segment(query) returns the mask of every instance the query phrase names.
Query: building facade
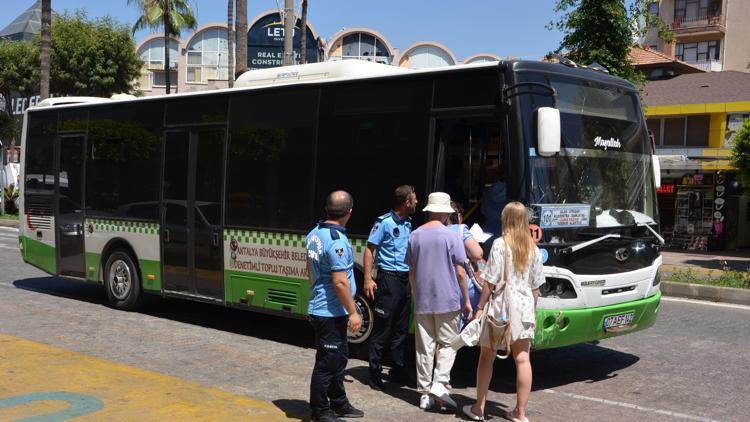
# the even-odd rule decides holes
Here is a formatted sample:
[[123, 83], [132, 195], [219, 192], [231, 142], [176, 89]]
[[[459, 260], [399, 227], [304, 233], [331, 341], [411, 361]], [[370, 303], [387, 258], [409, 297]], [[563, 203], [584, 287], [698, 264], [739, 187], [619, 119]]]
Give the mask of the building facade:
[[750, 117], [750, 73], [731, 71], [682, 74], [671, 78], [647, 82], [643, 96], [648, 128], [653, 137], [661, 165], [662, 186], [658, 192], [660, 217], [663, 233], [671, 247], [692, 250], [729, 250], [750, 247], [750, 197], [744, 194], [729, 160], [732, 138], [745, 119]]
[[[308, 63], [330, 60], [367, 60], [389, 65], [418, 69], [500, 60], [499, 56], [489, 53], [474, 54], [461, 62], [446, 45], [431, 41], [416, 42], [402, 50], [392, 44], [386, 35], [373, 28], [359, 27], [345, 28], [335, 33], [326, 41], [318, 33], [308, 20], [306, 54]], [[209, 23], [170, 41], [170, 62], [168, 66], [173, 92], [190, 92], [228, 87], [228, 48], [226, 23]], [[273, 9], [259, 14], [250, 21], [248, 27], [248, 70], [281, 66], [283, 47], [283, 22], [277, 10]], [[164, 34], [156, 33], [143, 38], [137, 45], [137, 52], [145, 63], [137, 86], [145, 96], [165, 94]], [[301, 25], [298, 19], [293, 40], [295, 61], [299, 62]]]
[[707, 71], [733, 70], [750, 73], [750, 49], [747, 44], [750, 37], [750, 27], [747, 23], [750, 19], [750, 1], [744, 0], [658, 0], [649, 4], [649, 11], [658, 16], [670, 27], [674, 34], [674, 42], [667, 43], [658, 38], [658, 32], [654, 29], [650, 30], [643, 41], [644, 45]]

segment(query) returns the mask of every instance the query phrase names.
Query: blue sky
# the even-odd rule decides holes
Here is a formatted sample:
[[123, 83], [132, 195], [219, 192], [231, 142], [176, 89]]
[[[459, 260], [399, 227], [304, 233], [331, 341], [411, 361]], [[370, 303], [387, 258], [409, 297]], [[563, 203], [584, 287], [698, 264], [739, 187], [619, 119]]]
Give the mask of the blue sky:
[[[447, 45], [460, 60], [477, 53], [494, 53], [504, 57], [510, 55], [523, 58], [537, 58], [556, 48], [561, 38], [561, 33], [545, 29], [545, 25], [556, 16], [553, 11], [554, 0], [386, 0], [372, 1], [350, 0], [309, 0], [309, 20], [323, 38], [328, 39], [343, 27], [365, 26], [378, 30], [388, 38], [394, 46], [402, 50], [417, 41], [437, 41]], [[137, 19], [137, 12], [134, 6], [128, 6], [126, 0], [51, 0], [54, 11], [85, 9], [91, 17], [109, 14], [121, 22], [130, 25]], [[227, 13], [225, 0], [193, 0], [199, 25], [210, 22], [225, 22]], [[32, 5], [34, 0], [2, 0], [2, 14], [0, 18], [0, 29]], [[277, 5], [276, 0], [248, 0], [248, 21], [260, 13]], [[136, 34], [136, 42], [148, 33], [143, 31]], [[282, 6], [285, 1], [277, 0]]]

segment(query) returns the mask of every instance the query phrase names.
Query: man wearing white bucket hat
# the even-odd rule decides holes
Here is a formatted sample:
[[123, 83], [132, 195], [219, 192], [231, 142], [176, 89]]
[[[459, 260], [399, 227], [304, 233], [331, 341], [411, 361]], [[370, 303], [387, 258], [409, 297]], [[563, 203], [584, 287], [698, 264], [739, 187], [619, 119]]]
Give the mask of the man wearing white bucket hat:
[[[463, 272], [458, 270], [466, 259], [464, 247], [460, 239], [443, 224], [454, 211], [450, 204], [450, 196], [442, 191], [429, 194], [427, 206], [423, 209], [427, 214], [427, 222], [410, 235], [406, 258], [409, 268], [409, 277], [415, 304], [415, 325], [417, 372], [417, 390], [421, 393], [420, 408], [427, 409], [433, 406], [432, 396], [443, 404], [455, 407], [455, 402], [450, 396], [446, 385], [450, 380], [450, 374], [455, 358], [455, 350], [450, 347], [451, 340], [457, 335], [462, 311], [470, 318], [472, 310], [469, 299], [466, 280]], [[459, 285], [464, 299], [462, 303], [455, 283]]]

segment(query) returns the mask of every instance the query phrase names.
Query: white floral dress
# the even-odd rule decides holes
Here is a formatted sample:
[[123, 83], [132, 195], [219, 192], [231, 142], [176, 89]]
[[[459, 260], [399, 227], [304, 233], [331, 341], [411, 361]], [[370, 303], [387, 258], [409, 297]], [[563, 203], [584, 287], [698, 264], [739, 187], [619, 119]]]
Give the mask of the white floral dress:
[[543, 266], [538, 248], [533, 251], [530, 260], [530, 264], [523, 274], [516, 272], [513, 265], [512, 251], [506, 247], [504, 240], [501, 236], [495, 240], [491, 249], [490, 256], [483, 277], [485, 281], [494, 285], [502, 281], [505, 262], [504, 256], [508, 256], [508, 283], [506, 287], [511, 310], [509, 317], [523, 324], [511, 324], [511, 328], [522, 327], [520, 331], [516, 329], [511, 330], [512, 341], [519, 339], [533, 339], [535, 330], [536, 320], [534, 300], [532, 290], [540, 287], [545, 281]]

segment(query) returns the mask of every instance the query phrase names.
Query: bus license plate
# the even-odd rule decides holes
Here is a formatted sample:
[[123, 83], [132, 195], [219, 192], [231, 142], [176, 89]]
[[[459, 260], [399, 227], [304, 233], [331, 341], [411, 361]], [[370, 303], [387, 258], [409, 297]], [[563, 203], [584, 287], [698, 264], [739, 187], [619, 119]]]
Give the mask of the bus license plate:
[[604, 320], [603, 327], [604, 332], [614, 332], [629, 328], [632, 324], [634, 319], [634, 312], [628, 313], [606, 317]]

